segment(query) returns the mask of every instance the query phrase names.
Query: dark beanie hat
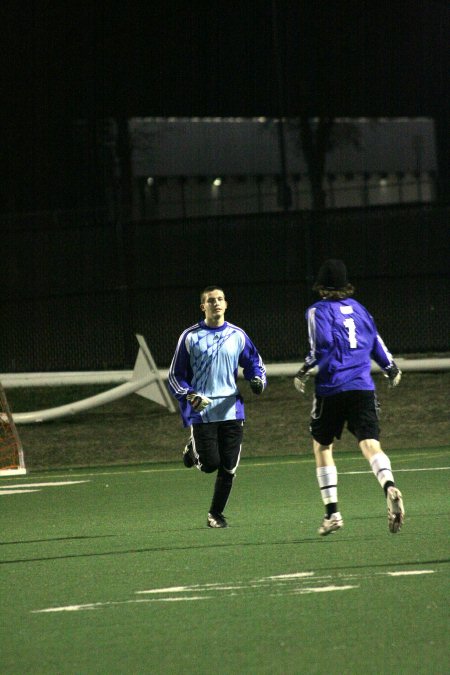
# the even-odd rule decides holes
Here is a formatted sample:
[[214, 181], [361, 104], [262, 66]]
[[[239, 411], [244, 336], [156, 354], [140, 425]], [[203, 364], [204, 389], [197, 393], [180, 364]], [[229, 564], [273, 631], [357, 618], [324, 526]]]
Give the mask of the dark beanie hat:
[[342, 260], [336, 259], [329, 259], [323, 263], [319, 271], [316, 282], [316, 285], [322, 286], [329, 290], [337, 290], [345, 287], [348, 283], [346, 266]]

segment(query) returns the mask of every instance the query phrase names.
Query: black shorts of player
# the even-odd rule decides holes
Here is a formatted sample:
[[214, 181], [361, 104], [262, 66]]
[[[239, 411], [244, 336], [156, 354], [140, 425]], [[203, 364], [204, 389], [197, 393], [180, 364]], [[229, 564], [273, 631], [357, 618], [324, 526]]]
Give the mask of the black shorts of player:
[[357, 438], [358, 442], [370, 438], [378, 440], [380, 434], [378, 417], [379, 407], [375, 391], [365, 390], [352, 390], [325, 397], [315, 396], [311, 414], [310, 429], [313, 438], [322, 445], [330, 445], [335, 438], [340, 439], [343, 430], [346, 423], [349, 431]]
[[243, 436], [243, 420], [228, 420], [222, 421], [192, 425], [193, 441], [194, 454], [198, 455], [199, 461], [199, 468], [206, 473], [210, 473], [221, 467], [226, 471], [233, 474], [236, 470], [239, 463]]

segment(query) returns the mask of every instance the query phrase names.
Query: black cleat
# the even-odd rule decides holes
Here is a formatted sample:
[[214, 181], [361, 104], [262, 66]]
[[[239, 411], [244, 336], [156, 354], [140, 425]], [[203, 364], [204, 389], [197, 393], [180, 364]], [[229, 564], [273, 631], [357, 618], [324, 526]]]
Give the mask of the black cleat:
[[207, 522], [207, 526], [211, 528], [224, 528], [228, 527], [227, 522], [223, 514], [218, 514], [208, 513]]

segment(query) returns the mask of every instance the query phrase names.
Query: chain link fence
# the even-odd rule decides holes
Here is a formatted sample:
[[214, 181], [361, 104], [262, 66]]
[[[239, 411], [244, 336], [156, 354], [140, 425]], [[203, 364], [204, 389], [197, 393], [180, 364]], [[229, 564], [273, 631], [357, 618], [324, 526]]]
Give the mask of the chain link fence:
[[328, 257], [342, 258], [347, 264], [350, 279], [356, 288], [355, 296], [374, 316], [381, 335], [394, 354], [447, 352], [450, 347], [448, 249], [449, 207], [403, 206], [377, 208], [227, 216], [180, 220], [107, 223], [99, 216], [30, 218], [26, 216], [0, 224], [2, 246], [4, 254], [0, 272], [2, 323], [0, 338], [0, 372], [33, 372], [132, 369], [138, 348], [134, 335], [142, 332], [160, 369], [169, 365], [178, 338], [183, 329], [201, 318], [199, 293], [204, 286], [217, 283], [225, 289], [229, 305], [227, 318], [246, 330], [258, 346], [266, 362], [302, 360], [308, 348], [304, 311], [315, 298], [310, 289], [321, 262]]

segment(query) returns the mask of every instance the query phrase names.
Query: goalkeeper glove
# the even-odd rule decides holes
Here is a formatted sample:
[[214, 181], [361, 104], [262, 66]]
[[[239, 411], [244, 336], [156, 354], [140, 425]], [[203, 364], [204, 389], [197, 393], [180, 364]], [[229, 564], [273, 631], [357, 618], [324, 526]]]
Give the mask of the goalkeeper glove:
[[389, 380], [388, 386], [391, 388], [396, 387], [400, 382], [402, 375], [402, 371], [397, 367], [394, 362], [390, 367], [385, 370], [384, 374]]
[[201, 394], [196, 393], [192, 393], [187, 395], [187, 399], [190, 403], [195, 412], [199, 412], [203, 411], [211, 402], [211, 400], [205, 396]]
[[297, 373], [294, 378], [294, 386], [298, 392], [304, 394], [307, 382], [310, 376], [309, 369], [308, 371], [304, 365]]
[[254, 376], [249, 382], [252, 392], [258, 395], [262, 393], [264, 389], [264, 384], [262, 378], [258, 376]]

